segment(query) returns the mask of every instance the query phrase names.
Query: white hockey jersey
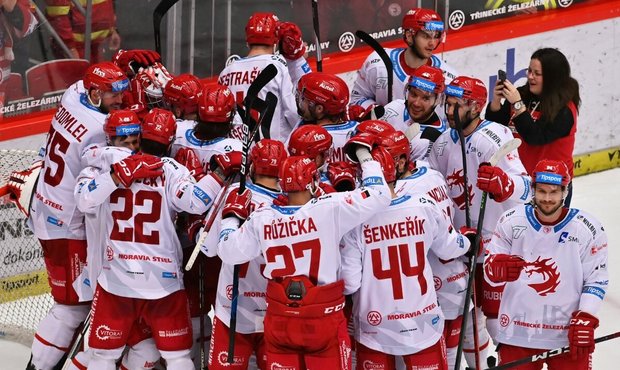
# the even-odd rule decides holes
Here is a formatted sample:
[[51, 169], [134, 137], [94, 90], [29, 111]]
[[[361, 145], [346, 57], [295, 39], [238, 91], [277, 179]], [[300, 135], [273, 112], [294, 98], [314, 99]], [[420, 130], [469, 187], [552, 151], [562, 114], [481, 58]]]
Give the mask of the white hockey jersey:
[[74, 197], [74, 190], [76, 179], [82, 168], [81, 158], [85, 149], [94, 145], [105, 146], [105, 137], [103, 127], [106, 116], [88, 102], [82, 81], [80, 80], [69, 87], [63, 95], [59, 107], [52, 120], [50, 129], [48, 133], [43, 166], [32, 201], [30, 213], [35, 236], [40, 239], [46, 240], [57, 239], [72, 239], [82, 240], [86, 238], [84, 227], [84, 215], [78, 211]]
[[182, 275], [182, 257], [181, 246], [176, 234], [174, 222], [177, 213], [183, 211], [194, 214], [201, 214], [207, 211], [212, 204], [212, 200], [222, 187], [212, 176], [205, 176], [197, 183], [186, 168], [170, 158], [162, 158], [164, 173], [158, 178], [137, 180], [128, 188], [115, 185], [109, 171], [96, 177], [81, 188], [79, 208], [86, 213], [92, 213], [103, 218], [105, 227], [101, 232], [105, 239], [106, 248], [101, 271], [97, 281], [106, 291], [120, 296], [136, 298], [155, 299], [161, 298], [183, 288]]
[[[414, 137], [410, 139], [410, 145], [411, 149], [410, 156], [410, 160], [427, 160], [433, 143], [427, 139], [421, 137], [424, 130], [428, 127], [432, 127], [443, 133], [449, 127], [447, 120], [443, 117], [446, 115], [438, 115], [438, 119], [435, 124], [431, 125], [420, 124], [420, 132]], [[380, 119], [390, 123], [395, 129], [405, 133], [409, 127], [414, 123], [406, 107], [404, 99], [398, 99], [388, 103], [385, 107], [385, 113]], [[444, 110], [439, 108], [436, 110]]]
[[[373, 104], [385, 105], [389, 103], [387, 100], [387, 70], [384, 64], [376, 52], [372, 52], [367, 58], [362, 66], [359, 70], [351, 92], [351, 104], [361, 105], [365, 108]], [[404, 99], [405, 89], [406, 84], [409, 77], [404, 70], [400, 62], [401, 54], [405, 52], [405, 48], [385, 49], [393, 65], [393, 74], [392, 99]], [[448, 65], [433, 54], [429, 60], [429, 65], [442, 69], [445, 79], [446, 85], [459, 75]]]
[[[263, 332], [263, 320], [266, 309], [265, 294], [267, 285], [267, 281], [261, 272], [265, 265], [263, 255], [241, 265], [239, 276], [239, 289], [236, 331], [245, 334]], [[220, 320], [228, 325], [230, 318], [231, 301], [232, 297], [233, 265], [223, 263], [220, 271], [215, 306], [215, 314]], [[247, 187], [252, 193], [251, 208], [256, 209], [272, 205], [273, 201], [281, 192], [270, 190], [259, 185], [247, 183]], [[210, 230], [205, 243], [211, 251], [215, 252], [221, 230], [221, 210]], [[238, 191], [237, 186], [229, 191]], [[209, 256], [216, 255], [209, 252]], [[208, 248], [203, 248], [204, 252]]]
[[294, 94], [294, 85], [286, 63], [283, 57], [271, 54], [265, 54], [249, 57], [245, 57], [235, 61], [226, 67], [219, 75], [219, 83], [228, 86], [235, 95], [235, 99], [238, 104], [242, 103], [245, 96], [250, 85], [258, 75], [267, 65], [272, 64], [276, 66], [278, 72], [274, 79], [265, 86], [257, 96], [263, 100], [268, 92], [272, 92], [278, 99], [278, 103], [275, 110], [269, 131], [271, 139], [278, 140], [284, 142], [299, 119], [296, 102]]
[[555, 225], [543, 225], [537, 220], [533, 206], [527, 205], [510, 210], [501, 216], [491, 241], [487, 246], [487, 259], [494, 254], [508, 254], [521, 256], [527, 263], [518, 280], [506, 283], [501, 300], [499, 312], [499, 332], [497, 338], [499, 342], [529, 348], [552, 349], [568, 345], [568, 330], [572, 312], [582, 310], [597, 316], [607, 289], [609, 278], [607, 263], [608, 257], [607, 236], [603, 227], [592, 215], [577, 209], [570, 209], [567, 215]]
[[314, 199], [302, 206], [270, 206], [255, 211], [239, 229], [237, 229], [238, 220], [234, 218], [226, 218], [223, 222], [218, 254], [225, 263], [234, 264], [244, 263], [263, 254], [266, 264], [263, 275], [269, 279], [291, 276], [304, 275], [319, 285], [326, 285], [340, 280], [340, 240], [344, 234], [387, 207], [390, 201], [390, 191], [384, 180], [379, 164], [373, 160], [362, 164], [364, 186], [354, 191], [330, 194]]
[[[489, 121], [482, 121], [472, 133], [465, 138], [467, 171], [467, 182], [470, 206], [471, 227], [477, 227], [482, 191], [476, 186], [478, 169], [481, 163], [488, 162], [493, 154], [505, 143], [514, 137], [508, 128], [497, 123]], [[458, 229], [466, 224], [465, 209], [465, 190], [463, 164], [460, 143], [457, 130], [448, 128], [435, 142], [429, 158], [430, 166], [444, 175], [448, 186], [449, 194], [455, 204], [455, 213], [453, 217], [454, 226]], [[510, 198], [503, 202], [499, 203], [488, 197], [485, 210], [482, 241], [487, 243], [501, 214], [509, 209], [529, 201], [531, 197], [531, 181], [520, 160], [517, 150], [514, 150], [498, 162], [498, 166], [509, 175], [514, 183], [514, 191]]]
[[223, 137], [205, 141], [196, 138], [194, 130], [195, 121], [187, 120], [177, 120], [177, 127], [175, 139], [172, 146], [171, 153], [171, 157], [175, 156], [179, 149], [183, 147], [192, 149], [201, 161], [203, 168], [209, 168], [209, 161], [213, 155], [224, 154], [233, 151], [241, 151], [243, 145], [241, 141], [236, 139]]
[[[101, 270], [105, 251], [105, 237], [102, 233], [105, 228], [105, 219], [96, 212], [92, 213], [85, 213], [85, 225], [87, 245], [87, 253], [86, 266], [83, 267], [82, 272], [73, 284], [81, 302], [92, 301], [96, 284], [97, 278]], [[112, 164], [122, 160], [132, 154], [131, 150], [123, 147], [105, 146], [107, 147], [92, 147], [86, 150], [82, 158], [83, 169], [78, 176], [74, 192], [75, 200], [79, 208], [84, 204], [82, 199], [87, 193], [86, 191], [82, 192], [84, 186], [88, 186], [89, 183], [104, 172], [110, 171], [110, 167]]]
[[443, 336], [444, 316], [438, 304], [433, 281], [433, 273], [426, 257], [430, 249], [446, 260], [464, 255], [469, 247], [469, 241], [453, 229], [449, 220], [430, 199], [419, 195], [404, 194], [392, 200], [388, 209], [366, 221], [344, 237], [342, 255], [342, 275], [345, 282], [345, 294], [353, 294], [353, 316], [356, 340], [371, 349], [394, 355], [403, 355], [416, 353], [436, 343]]
[[[439, 258], [432, 249], [426, 255], [432, 270], [435, 289], [440, 307], [446, 319], [451, 320], [455, 319], [462, 314], [465, 301], [465, 292], [467, 288], [468, 272], [467, 267], [461, 258], [449, 259]], [[395, 191], [398, 196], [408, 195], [415, 196], [423, 196], [433, 200], [437, 207], [451, 223], [454, 212], [454, 204], [448, 194], [447, 185], [444, 178], [439, 172], [427, 167], [418, 167], [411, 176], [397, 181]]]

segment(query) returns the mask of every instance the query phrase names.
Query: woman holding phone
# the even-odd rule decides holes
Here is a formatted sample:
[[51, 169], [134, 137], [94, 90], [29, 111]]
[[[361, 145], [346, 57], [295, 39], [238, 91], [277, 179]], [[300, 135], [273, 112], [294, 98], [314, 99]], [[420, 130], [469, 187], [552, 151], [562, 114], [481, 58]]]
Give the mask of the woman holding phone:
[[[552, 48], [541, 48], [532, 54], [527, 73], [527, 84], [517, 88], [509, 81], [499, 79], [493, 91], [492, 101], [487, 106], [485, 118], [509, 126], [516, 137], [520, 137], [524, 141], [519, 150], [519, 156], [530, 176], [536, 164], [540, 159], [560, 160], [566, 164], [570, 172], [570, 177], [573, 178], [573, 153], [579, 105], [581, 101], [579, 93], [579, 84], [571, 75], [570, 66], [566, 57], [559, 50]], [[568, 193], [564, 205], [569, 206], [572, 193], [572, 181], [568, 188]]]

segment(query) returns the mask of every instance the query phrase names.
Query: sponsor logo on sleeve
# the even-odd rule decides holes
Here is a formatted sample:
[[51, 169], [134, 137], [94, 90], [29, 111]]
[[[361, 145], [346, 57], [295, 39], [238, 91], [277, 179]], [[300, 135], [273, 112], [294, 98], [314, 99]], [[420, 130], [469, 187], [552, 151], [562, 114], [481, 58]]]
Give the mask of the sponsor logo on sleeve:
[[177, 272], [171, 272], [163, 271], [162, 274], [162, 278], [171, 279], [177, 279]]
[[382, 185], [384, 184], [382, 178], [378, 176], [374, 176], [372, 177], [368, 177], [363, 179], [363, 186]]
[[211, 201], [211, 199], [204, 190], [196, 186], [195, 185], [193, 192], [194, 196], [195, 196], [201, 200], [204, 204], [204, 205], [208, 205]]
[[584, 286], [582, 290], [582, 293], [589, 294], [591, 294], [601, 299], [601, 301], [604, 297], [606, 293], [604, 289], [598, 287], [590, 286]]

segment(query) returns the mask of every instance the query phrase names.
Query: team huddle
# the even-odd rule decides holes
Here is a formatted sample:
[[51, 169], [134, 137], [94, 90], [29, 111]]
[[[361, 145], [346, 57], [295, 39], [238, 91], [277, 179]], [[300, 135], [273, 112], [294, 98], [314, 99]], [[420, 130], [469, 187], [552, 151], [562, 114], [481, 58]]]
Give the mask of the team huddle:
[[[487, 87], [478, 78], [462, 76], [432, 53], [445, 38], [440, 15], [428, 9], [411, 9], [403, 18], [405, 48], [386, 50], [394, 66], [392, 87], [386, 84], [388, 70], [375, 51], [365, 61], [351, 90], [338, 75], [312, 71], [305, 59], [306, 48], [299, 27], [270, 13], [254, 13], [245, 28], [249, 54], [225, 67], [215, 85], [189, 74], [171, 75], [156, 52], [145, 50], [120, 50], [112, 61], [95, 64], [64, 93], [42, 151], [41, 172], [31, 200], [23, 183], [10, 184], [42, 246], [54, 304], [36, 332], [28, 370], [77, 369], [249, 369], [397, 369], [460, 369], [461, 353], [470, 367], [485, 368], [497, 344], [500, 364], [569, 345], [569, 353], [546, 360], [550, 369], [590, 369], [599, 311], [608, 285], [606, 233], [591, 214], [564, 206], [572, 173], [564, 162], [541, 158], [529, 174], [520, 159], [510, 127], [481, 118], [488, 100]], [[66, 358], [82, 322], [89, 322], [88, 348]], [[254, 97], [250, 92], [266, 67], [277, 70]], [[183, 270], [195, 247], [202, 251], [190, 271]], [[544, 360], [514, 368], [540, 369]], [[213, 306], [213, 321], [206, 316]]]

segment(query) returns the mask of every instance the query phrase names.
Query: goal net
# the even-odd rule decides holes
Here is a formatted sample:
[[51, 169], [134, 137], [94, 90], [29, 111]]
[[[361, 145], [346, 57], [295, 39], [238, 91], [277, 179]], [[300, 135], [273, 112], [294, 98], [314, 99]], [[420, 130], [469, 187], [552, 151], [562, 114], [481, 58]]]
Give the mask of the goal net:
[[[39, 243], [27, 226], [25, 217], [14, 204], [10, 201], [8, 196], [1, 196], [0, 202], [0, 338], [18, 342], [30, 347], [34, 333], [39, 322], [47, 313], [53, 302], [49, 290], [44, 262], [41, 248]], [[0, 150], [0, 184], [5, 184], [11, 171], [27, 169], [37, 157], [37, 151], [11, 150]]]

